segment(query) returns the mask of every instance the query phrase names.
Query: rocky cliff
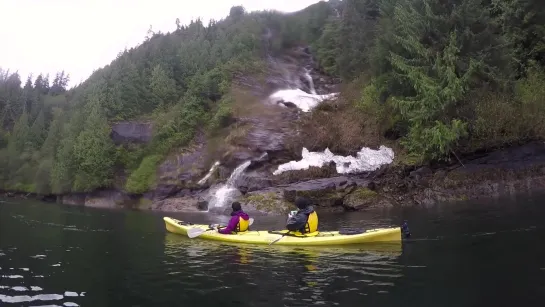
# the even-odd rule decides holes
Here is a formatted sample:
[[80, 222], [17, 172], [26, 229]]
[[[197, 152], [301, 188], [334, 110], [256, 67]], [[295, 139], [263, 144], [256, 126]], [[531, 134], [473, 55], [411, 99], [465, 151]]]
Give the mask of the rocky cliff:
[[[521, 192], [539, 190], [545, 188], [545, 144], [538, 142], [466, 157], [452, 165], [408, 166], [395, 162], [376, 171], [349, 175], [337, 173], [334, 164], [320, 168], [314, 167], [300, 171], [290, 171], [276, 176], [272, 174], [278, 165], [293, 160], [300, 159], [301, 145], [295, 142], [300, 132], [299, 121], [312, 119], [313, 112], [304, 112], [293, 102], [280, 99], [271, 99], [271, 94], [280, 89], [298, 89], [309, 94], [323, 95], [338, 91], [338, 81], [320, 72], [308, 48], [298, 48], [281, 58], [269, 58], [266, 72], [261, 80], [244, 76], [238, 78], [236, 91], [240, 102], [233, 123], [225, 134], [214, 138], [201, 133], [189, 147], [179, 149], [160, 164], [157, 170], [157, 183], [153, 189], [142, 195], [129, 195], [120, 190], [97, 191], [86, 195], [67, 195], [62, 197], [63, 203], [103, 207], [124, 206], [163, 211], [188, 211], [209, 210], [214, 193], [223, 186], [234, 169], [245, 161], [252, 161], [246, 170], [233, 182], [230, 198], [244, 201], [248, 210], [254, 213], [274, 214], [286, 212], [296, 196], [306, 196], [312, 199], [321, 211], [354, 211], [383, 206], [428, 205], [438, 201], [453, 201], [515, 194]], [[113, 125], [111, 137], [114, 141], [120, 143], [148, 143], [153, 133], [153, 126], [146, 122], [121, 122]], [[331, 105], [334, 111], [336, 104], [335, 100], [321, 102]], [[355, 151], [362, 144], [354, 144]], [[203, 178], [210, 171], [210, 176]]]

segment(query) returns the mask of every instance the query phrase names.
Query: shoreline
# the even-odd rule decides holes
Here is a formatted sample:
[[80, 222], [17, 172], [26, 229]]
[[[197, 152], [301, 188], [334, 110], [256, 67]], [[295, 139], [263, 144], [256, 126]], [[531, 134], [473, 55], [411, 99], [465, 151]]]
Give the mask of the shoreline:
[[[465, 201], [479, 199], [496, 199], [501, 197], [545, 191], [545, 142], [532, 142], [526, 144], [497, 150], [475, 157], [462, 159], [461, 163], [448, 165], [413, 167], [388, 165], [372, 173], [353, 175], [337, 175], [275, 186], [264, 189], [250, 192], [242, 196], [250, 212], [268, 214], [284, 214], [289, 203], [297, 196], [307, 196], [317, 203], [319, 209], [325, 211], [360, 211], [378, 207], [429, 206], [439, 202]], [[63, 195], [39, 195], [32, 193], [0, 190], [3, 199], [31, 199], [40, 201], [99, 208], [121, 208], [146, 211], [169, 212], [204, 212], [199, 207], [201, 201], [197, 194], [178, 197], [167, 197], [161, 200], [152, 200], [142, 196], [130, 195], [117, 189], [104, 189], [91, 192]]]

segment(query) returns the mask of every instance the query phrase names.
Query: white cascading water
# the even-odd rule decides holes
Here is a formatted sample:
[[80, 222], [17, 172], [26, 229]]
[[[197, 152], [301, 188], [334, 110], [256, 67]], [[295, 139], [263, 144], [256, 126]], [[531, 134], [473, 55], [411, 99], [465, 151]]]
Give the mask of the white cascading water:
[[235, 169], [226, 182], [210, 192], [209, 208], [214, 207], [225, 207], [230, 202], [237, 191], [236, 182], [237, 180], [251, 164], [251, 161], [247, 161], [239, 165]]
[[217, 160], [212, 166], [209, 171], [198, 183], [200, 185], [204, 184], [210, 177], [220, 164], [219, 160], [218, 162]]
[[305, 69], [305, 77], [309, 83], [309, 87], [310, 87], [311, 94], [316, 95], [317, 93], [315, 89], [314, 83], [312, 77], [307, 69], [306, 71]]
[[[345, 174], [373, 171], [377, 169], [383, 165], [392, 163], [394, 158], [394, 153], [392, 149], [382, 145], [378, 150], [374, 150], [364, 147], [358, 152], [356, 157], [350, 156], [345, 157], [335, 155], [327, 148], [322, 152], [309, 152], [307, 148], [303, 148], [302, 153], [302, 159], [299, 161], [291, 161], [278, 166], [277, 170], [273, 172], [274, 176], [286, 171], [303, 170], [312, 167], [321, 167], [330, 162], [335, 162], [337, 172]], [[339, 93], [333, 93], [325, 95], [317, 95], [313, 80], [308, 70], [305, 70], [304, 76], [308, 80], [311, 93], [307, 93], [299, 88], [280, 89], [269, 96], [269, 102], [278, 104], [290, 102], [304, 112], [309, 112], [325, 100], [334, 99], [338, 97]]]
[[337, 98], [338, 93], [335, 93], [324, 95], [309, 94], [300, 89], [287, 89], [285, 90], [280, 90], [272, 94], [269, 98], [273, 103], [284, 102], [290, 102], [292, 103], [304, 112], [309, 112], [313, 109], [319, 104], [325, 100]]
[[350, 156], [339, 156], [335, 155], [327, 148], [322, 152], [310, 152], [307, 148], [303, 148], [302, 153], [302, 159], [298, 161], [292, 161], [279, 165], [277, 170], [272, 173], [276, 175], [286, 171], [301, 170], [307, 169], [310, 167], [322, 167], [330, 162], [334, 162], [336, 165], [336, 171], [340, 174], [359, 173], [363, 172], [374, 171], [383, 165], [392, 163], [395, 155], [392, 149], [385, 146], [381, 146], [377, 151], [369, 148], [364, 147], [358, 152], [356, 157]]

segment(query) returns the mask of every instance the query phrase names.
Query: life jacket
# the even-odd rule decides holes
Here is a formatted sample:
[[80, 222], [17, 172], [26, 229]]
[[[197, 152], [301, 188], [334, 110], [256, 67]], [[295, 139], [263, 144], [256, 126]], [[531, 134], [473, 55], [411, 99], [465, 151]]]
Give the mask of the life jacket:
[[316, 211], [314, 211], [308, 215], [307, 222], [305, 225], [305, 227], [303, 232], [299, 231], [294, 231], [288, 232], [291, 234], [289, 235], [304, 237], [309, 237], [317, 236], [319, 232], [317, 231], [318, 227], [318, 217]]
[[309, 214], [306, 225], [305, 224], [305, 229], [304, 233], [312, 233], [317, 231], [318, 227], [318, 217], [316, 211], [313, 211], [313, 212]]
[[241, 217], [239, 217], [239, 221], [236, 228], [234, 232], [236, 233], [241, 232], [247, 231], [249, 228], [249, 220], [250, 219], [246, 220]]

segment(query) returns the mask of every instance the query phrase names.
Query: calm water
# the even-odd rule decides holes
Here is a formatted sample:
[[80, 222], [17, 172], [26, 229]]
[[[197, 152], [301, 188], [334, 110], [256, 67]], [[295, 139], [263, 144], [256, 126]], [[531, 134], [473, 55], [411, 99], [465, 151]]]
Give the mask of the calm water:
[[[341, 227], [356, 227], [363, 224], [376, 226], [397, 225], [404, 219], [408, 219], [414, 237], [402, 245], [364, 246], [347, 249], [300, 249], [279, 246], [263, 247], [225, 245], [168, 234], [164, 230], [162, 215], [127, 211], [109, 211], [32, 202], [21, 203], [0, 202], [0, 306], [271, 306], [396, 306], [545, 306], [545, 197], [512, 201], [442, 205], [426, 209], [412, 209], [320, 216], [321, 228], [326, 230]], [[286, 218], [258, 217], [253, 229], [281, 228]], [[198, 222], [225, 222], [228, 217], [216, 217], [200, 214], [181, 218]]]

